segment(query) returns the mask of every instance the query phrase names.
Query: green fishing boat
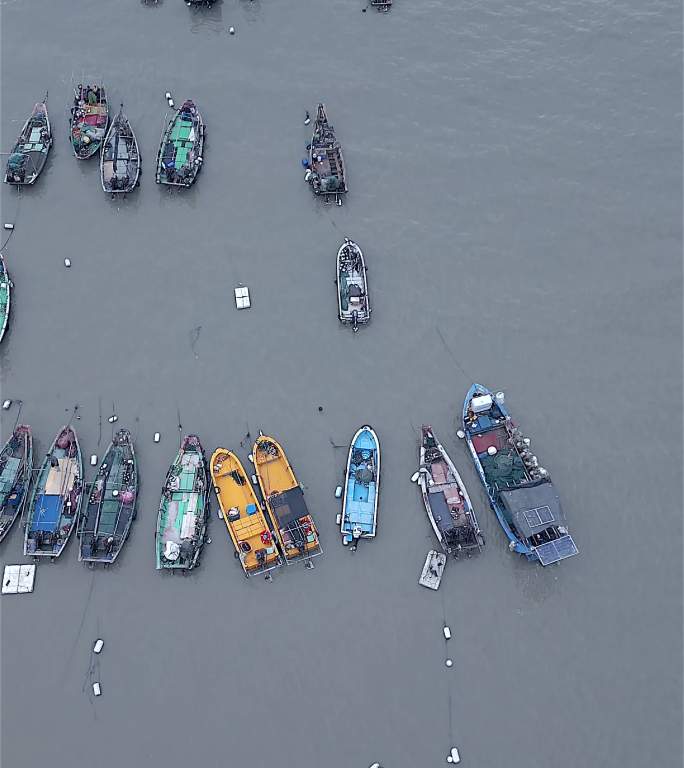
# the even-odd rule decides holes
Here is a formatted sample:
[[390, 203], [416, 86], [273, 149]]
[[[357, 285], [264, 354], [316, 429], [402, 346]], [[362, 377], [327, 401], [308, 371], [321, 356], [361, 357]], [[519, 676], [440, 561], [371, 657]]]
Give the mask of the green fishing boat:
[[193, 101], [187, 100], [171, 118], [161, 139], [157, 160], [156, 182], [162, 184], [189, 187], [194, 183], [202, 165], [202, 156], [205, 132], [205, 126], [201, 115]]
[[179, 451], [167, 474], [162, 492], [156, 532], [156, 569], [179, 569], [187, 571], [199, 565], [201, 551], [206, 539], [208, 515], [208, 490], [207, 467], [203, 449], [197, 436], [191, 435], [184, 438]]
[[53, 141], [47, 107], [47, 93], [43, 101], [35, 105], [31, 114], [24, 124], [17, 140], [9, 156], [4, 179], [4, 183], [19, 185], [32, 185], [37, 179], [44, 167]]
[[88, 159], [99, 151], [106, 135], [109, 118], [108, 105], [104, 86], [100, 84], [87, 85], [80, 84], [75, 87], [73, 105], [71, 109], [70, 128], [70, 139], [74, 155], [78, 159]]
[[135, 453], [130, 431], [121, 428], [115, 435], [101, 462], [79, 521], [78, 535], [80, 540], [79, 559], [91, 565], [97, 563], [107, 565], [115, 561], [125, 543], [136, 515], [136, 505], [138, 490], [138, 473]]
[[12, 286], [2, 254], [0, 254], [0, 342], [3, 337], [8, 324], [10, 308], [10, 291]]

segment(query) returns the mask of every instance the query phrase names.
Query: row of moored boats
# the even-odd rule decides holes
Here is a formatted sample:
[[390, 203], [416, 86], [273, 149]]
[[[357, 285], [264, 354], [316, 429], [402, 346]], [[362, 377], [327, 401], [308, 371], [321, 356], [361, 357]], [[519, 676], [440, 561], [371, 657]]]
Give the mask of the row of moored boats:
[[[190, 570], [197, 566], [206, 540], [212, 490], [244, 574], [266, 573], [284, 564], [302, 560], [311, 568], [311, 558], [321, 554], [319, 535], [296, 476], [281, 444], [273, 437], [259, 433], [249, 457], [255, 473], [248, 473], [235, 452], [219, 446], [207, 462], [198, 436], [185, 436], [163, 483], [157, 521], [155, 547], [157, 568]], [[31, 427], [18, 425], [0, 453], [0, 542], [20, 516], [24, 524], [24, 555], [36, 557], [59, 558], [75, 530], [79, 540], [79, 560], [107, 565], [115, 561], [127, 538], [136, 515], [138, 492], [138, 468], [131, 434], [123, 428], [115, 434], [90, 484], [85, 483], [82, 453], [75, 430], [69, 424], [59, 431], [40, 467], [34, 472]], [[492, 507], [509, 541], [509, 548], [545, 566], [577, 554], [555, 487], [506, 409], [503, 393], [495, 394], [475, 383], [466, 396], [463, 411], [463, 435]], [[484, 538], [467, 491], [455, 465], [430, 425], [421, 427], [420, 466], [414, 478], [420, 487], [428, 518], [444, 553], [456, 557], [482, 551]], [[380, 442], [373, 428], [366, 424], [353, 435], [347, 458], [341, 512], [337, 519], [343, 543], [356, 549], [360, 540], [374, 538], [377, 531], [381, 465]]]
[[[129, 119], [121, 108], [110, 123], [108, 102], [105, 87], [101, 84], [78, 84], [75, 88], [69, 128], [70, 141], [75, 158], [85, 160], [100, 154], [100, 170], [102, 190], [115, 195], [131, 192], [139, 185], [142, 163], [139, 145]], [[206, 127], [201, 113], [193, 100], [186, 100], [171, 116], [164, 129], [157, 154], [155, 180], [160, 184], [186, 188], [193, 185], [202, 167]], [[329, 202], [335, 201], [341, 204], [342, 197], [347, 191], [345, 167], [341, 147], [330, 124], [323, 104], [319, 103], [307, 158], [304, 162], [306, 169], [306, 179], [315, 195]], [[36, 104], [22, 128], [8, 159], [4, 179], [6, 183], [20, 186], [34, 184], [45, 166], [54, 139], [47, 107], [47, 93], [42, 102]]]

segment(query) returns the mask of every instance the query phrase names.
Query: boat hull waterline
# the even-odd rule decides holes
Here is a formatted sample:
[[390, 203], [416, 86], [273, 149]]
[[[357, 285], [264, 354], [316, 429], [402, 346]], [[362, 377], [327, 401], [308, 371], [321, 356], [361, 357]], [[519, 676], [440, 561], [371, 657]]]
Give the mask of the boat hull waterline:
[[190, 571], [199, 565], [201, 552], [206, 540], [209, 509], [207, 468], [203, 448], [197, 435], [189, 435], [182, 440], [180, 448], [167, 474], [161, 496], [155, 541], [157, 569]]
[[24, 556], [57, 558], [62, 554], [73, 532], [76, 528], [83, 497], [84, 488], [82, 454], [75, 430], [67, 425], [57, 435], [37, 475], [30, 501], [24, 537]]
[[274, 536], [247, 474], [238, 457], [232, 452], [224, 448], [217, 448], [212, 455], [210, 463], [211, 478], [222, 515], [235, 550], [235, 554], [246, 576], [265, 574], [281, 566], [283, 562]]
[[376, 534], [380, 483], [380, 446], [378, 436], [370, 425], [364, 425], [355, 434], [351, 442], [346, 465], [344, 493], [340, 526], [343, 544], [356, 548], [359, 539], [367, 539], [374, 538]]
[[260, 434], [254, 444], [252, 453], [257, 479], [282, 553], [287, 563], [305, 559], [312, 568], [311, 558], [322, 554], [318, 533], [314, 521], [307, 508], [302, 488], [298, 482], [281, 445], [272, 437]]
[[135, 518], [138, 492], [138, 474], [136, 457], [130, 431], [123, 429], [117, 432], [102, 459], [79, 521], [79, 560], [92, 564], [109, 565], [117, 559], [129, 535], [132, 523]]

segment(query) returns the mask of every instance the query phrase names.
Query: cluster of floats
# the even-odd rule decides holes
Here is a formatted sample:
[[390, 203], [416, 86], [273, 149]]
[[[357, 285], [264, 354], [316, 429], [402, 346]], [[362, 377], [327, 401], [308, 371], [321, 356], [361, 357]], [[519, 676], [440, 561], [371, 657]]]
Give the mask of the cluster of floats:
[[[74, 156], [83, 161], [99, 154], [101, 183], [103, 191], [114, 195], [129, 193], [139, 185], [142, 166], [140, 149], [130, 121], [123, 111], [123, 104], [110, 123], [108, 100], [104, 84], [79, 84], [75, 87], [70, 119], [69, 137]], [[156, 159], [155, 181], [159, 184], [188, 188], [194, 184], [202, 167], [206, 127], [201, 113], [193, 100], [186, 100], [169, 118], [163, 131]], [[312, 137], [307, 147], [308, 157], [303, 160], [306, 171], [305, 178], [315, 195], [327, 202], [342, 202], [342, 197], [347, 191], [344, 161], [341, 147], [330, 124], [323, 104], [318, 104]], [[37, 104], [24, 124], [7, 161], [4, 179], [6, 183], [19, 186], [34, 184], [45, 166], [54, 138], [48, 114], [47, 96]]]
[[[260, 433], [249, 456], [255, 474], [248, 473], [235, 452], [219, 446], [208, 462], [198, 436], [185, 436], [163, 484], [156, 528], [155, 550], [156, 568], [189, 571], [197, 566], [206, 540], [212, 490], [245, 576], [266, 574], [282, 565], [300, 561], [313, 568], [312, 558], [322, 553], [318, 532], [298, 480], [281, 444], [273, 437]], [[90, 484], [85, 483], [81, 450], [75, 430], [69, 424], [59, 431], [40, 467], [34, 471], [31, 427], [18, 425], [0, 453], [0, 542], [20, 516], [24, 527], [24, 555], [39, 558], [59, 558], [74, 531], [79, 539], [79, 561], [109, 565], [117, 559], [135, 519], [138, 493], [138, 468], [131, 434], [123, 428], [115, 434]], [[463, 409], [463, 436], [494, 513], [509, 540], [509, 549], [547, 566], [579, 552], [569, 532], [559, 498], [549, 475], [530, 450], [530, 442], [515, 425], [504, 403], [504, 396], [475, 383], [468, 392]], [[419, 450], [420, 466], [413, 478], [420, 488], [428, 518], [445, 556], [469, 556], [482, 550], [485, 542], [467, 491], [455, 465], [430, 426], [423, 426]], [[353, 436], [348, 453], [344, 484], [339, 490], [343, 505], [337, 519], [343, 543], [355, 550], [361, 540], [374, 538], [377, 531], [381, 460], [379, 438], [371, 426], [363, 425]]]

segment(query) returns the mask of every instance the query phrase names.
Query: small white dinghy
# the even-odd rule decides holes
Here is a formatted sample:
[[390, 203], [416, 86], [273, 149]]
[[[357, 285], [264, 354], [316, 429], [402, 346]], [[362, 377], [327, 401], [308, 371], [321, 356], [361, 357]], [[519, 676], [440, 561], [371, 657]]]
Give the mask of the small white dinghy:
[[438, 590], [440, 585], [447, 558], [445, 554], [439, 553], [434, 550], [430, 550], [427, 555], [418, 584], [433, 590]]

